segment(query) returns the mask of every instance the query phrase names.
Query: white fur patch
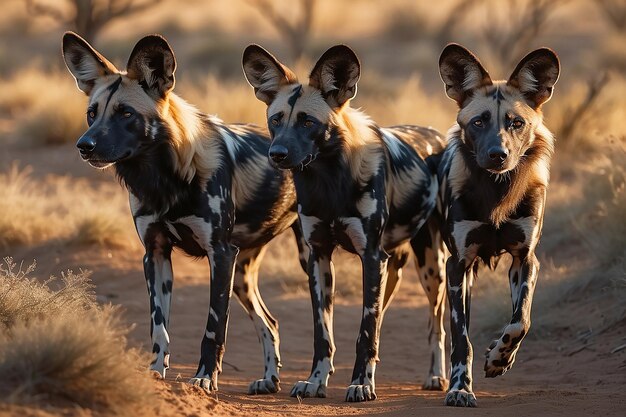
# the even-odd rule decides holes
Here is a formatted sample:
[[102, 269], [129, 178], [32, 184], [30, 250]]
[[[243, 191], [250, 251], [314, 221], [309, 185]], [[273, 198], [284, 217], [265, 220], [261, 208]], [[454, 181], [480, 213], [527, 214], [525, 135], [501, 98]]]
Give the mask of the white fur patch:
[[360, 218], [354, 217], [348, 217], [350, 218], [343, 217], [338, 220], [346, 227], [346, 232], [356, 251], [359, 255], [363, 255], [365, 251], [367, 244], [367, 237], [363, 229], [362, 223]]
[[140, 216], [135, 218], [135, 222], [138, 234], [143, 244], [145, 245], [145, 241], [144, 241], [148, 227], [154, 223], [158, 221], [156, 215], [146, 215], [144, 216]]
[[456, 149], [458, 145], [455, 140], [451, 140], [449, 147], [451, 148], [445, 151], [453, 153], [447, 180], [450, 188], [452, 197], [455, 199], [459, 197], [464, 184], [467, 179], [470, 175], [470, 173], [466, 166], [462, 156]]
[[531, 92], [536, 92], [538, 89], [538, 81], [532, 72], [530, 68], [525, 67], [520, 70], [518, 74], [519, 86], [520, 91], [524, 93]]
[[452, 236], [453, 236], [458, 254], [460, 259], [464, 259], [471, 261], [475, 256], [474, 251], [469, 249], [476, 247], [478, 244], [472, 244], [468, 247], [466, 247], [466, 239], [469, 232], [483, 225], [483, 222], [470, 220], [461, 220], [453, 224]]
[[402, 158], [401, 147], [401, 142], [390, 132], [386, 129], [382, 128], [380, 130], [382, 134], [382, 138], [387, 147], [394, 158]]
[[[377, 205], [378, 201], [374, 198], [373, 198], [369, 192], [366, 192], [362, 197], [357, 203], [357, 209], [361, 215], [365, 218], [369, 217], [375, 213], [377, 209]], [[371, 192], [374, 193], [374, 191]]]
[[311, 236], [314, 230], [316, 225], [322, 220], [314, 216], [307, 216], [301, 213], [302, 208], [301, 205], [298, 205], [298, 215], [301, 223], [303, 234], [304, 239], [308, 244], [310, 242]]
[[205, 250], [211, 255], [212, 249], [210, 244], [213, 230], [212, 225], [206, 221], [202, 217], [194, 216], [188, 216], [180, 218], [175, 221], [188, 227], [192, 230], [194, 239], [198, 244], [201, 247]]
[[462, 85], [463, 90], [466, 91], [471, 90], [480, 86], [482, 81], [482, 75], [477, 68], [471, 68], [468, 66], [466, 66], [465, 75]]

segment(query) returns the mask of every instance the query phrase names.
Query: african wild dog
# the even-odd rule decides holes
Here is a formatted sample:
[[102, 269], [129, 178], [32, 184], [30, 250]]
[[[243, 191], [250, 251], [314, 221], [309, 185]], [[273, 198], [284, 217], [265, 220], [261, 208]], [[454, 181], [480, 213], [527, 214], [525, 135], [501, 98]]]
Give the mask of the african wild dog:
[[559, 60], [554, 52], [546, 48], [535, 50], [522, 59], [507, 81], [493, 81], [474, 55], [460, 45], [452, 44], [443, 49], [439, 62], [440, 72], [448, 96], [457, 102], [459, 108], [457, 122], [448, 134], [449, 143], [441, 162], [439, 171], [441, 210], [444, 218], [442, 233], [451, 255], [446, 264], [448, 297], [450, 305], [452, 349], [450, 387], [445, 400], [446, 405], [476, 407], [476, 400], [472, 390], [472, 347], [469, 339], [470, 293], [480, 262], [492, 266], [505, 251], [512, 255], [512, 262], [509, 273], [513, 310], [512, 318], [499, 339], [493, 341], [486, 352], [485, 372], [487, 377], [496, 377], [510, 369], [522, 340], [529, 330], [531, 304], [539, 267], [535, 251], [541, 232], [554, 138], [543, 123], [541, 107], [551, 96], [559, 75]]
[[[264, 130], [248, 125], [227, 125], [216, 118], [204, 115], [173, 93], [176, 64], [173, 52], [166, 40], [158, 35], [146, 36], [137, 43], [130, 56], [126, 71], [120, 71], [76, 34], [68, 32], [63, 36], [63, 53], [66, 64], [81, 90], [89, 96], [87, 119], [89, 128], [77, 143], [82, 158], [98, 169], [114, 165], [117, 176], [129, 191], [131, 210], [138, 234], [145, 248], [144, 269], [150, 300], [151, 330], [154, 358], [150, 368], [163, 378], [169, 365], [169, 341], [168, 328], [173, 279], [171, 252], [175, 246], [194, 257], [208, 257], [211, 277], [209, 315], [201, 345], [201, 356], [196, 375], [190, 382], [209, 391], [217, 390], [217, 377], [221, 371], [234, 273], [234, 292], [253, 321], [264, 349], [265, 377], [250, 384], [249, 393], [277, 392], [280, 388], [278, 369], [280, 365], [278, 324], [267, 309], [260, 295], [257, 284], [258, 270], [266, 245], [273, 237], [291, 226], [299, 237], [293, 182], [290, 175], [273, 169], [266, 158], [270, 142]], [[308, 251], [305, 244], [299, 241], [301, 251]], [[302, 263], [308, 255], [301, 253]]]
[[436, 221], [429, 221], [436, 205], [437, 190], [436, 167], [445, 145], [444, 138], [432, 129], [415, 126], [379, 127], [360, 111], [350, 108], [349, 101], [355, 95], [360, 72], [360, 63], [353, 51], [345, 45], [334, 46], [322, 55], [310, 74], [308, 85], [299, 83], [294, 73], [261, 47], [251, 44], [243, 54], [244, 71], [258, 98], [267, 104], [268, 123], [272, 140], [269, 155], [275, 166], [293, 172], [298, 204], [298, 212], [305, 238], [311, 250], [308, 264], [309, 284], [314, 314], [314, 355], [309, 380], [297, 382], [291, 392], [292, 396], [325, 397], [329, 375], [333, 373], [333, 303], [335, 280], [331, 256], [337, 244], [359, 256], [363, 267], [363, 313], [356, 348], [357, 355], [351, 383], [347, 390], [346, 401], [360, 401], [376, 399], [374, 376], [378, 356], [379, 336], [383, 313], [401, 277], [401, 269], [406, 263], [411, 250], [416, 254], [420, 278], [431, 304], [430, 337], [432, 361], [428, 379], [423, 386], [428, 389], [445, 389], [447, 382], [445, 376], [443, 314], [445, 289], [443, 273], [443, 247]]

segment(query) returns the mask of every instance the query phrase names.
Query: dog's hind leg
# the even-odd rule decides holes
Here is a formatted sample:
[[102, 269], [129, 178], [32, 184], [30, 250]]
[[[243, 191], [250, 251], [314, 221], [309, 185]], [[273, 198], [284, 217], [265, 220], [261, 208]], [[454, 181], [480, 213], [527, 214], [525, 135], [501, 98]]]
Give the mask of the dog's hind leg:
[[233, 290], [242, 306], [249, 315], [254, 324], [259, 340], [263, 346], [264, 363], [265, 369], [263, 378], [252, 382], [248, 389], [248, 394], [260, 394], [275, 393], [280, 390], [279, 377], [280, 360], [278, 322], [271, 314], [263, 301], [258, 288], [258, 274], [260, 265], [266, 249], [265, 246], [247, 251], [243, 251], [239, 254], [235, 269]]
[[447, 390], [448, 382], [446, 377], [445, 354], [445, 332], [443, 323], [445, 307], [445, 250], [436, 221], [432, 217], [418, 232], [411, 242], [412, 247], [416, 257], [416, 265], [421, 284], [429, 301], [429, 334], [428, 339], [431, 355], [431, 362], [428, 375], [423, 385], [423, 389], [430, 390]]
[[512, 319], [504, 329], [501, 337], [493, 341], [486, 352], [486, 360], [484, 369], [487, 377], [494, 377], [503, 374], [512, 367], [521, 342], [528, 332], [531, 322], [530, 316], [532, 300], [540, 263], [532, 251], [522, 256], [518, 254], [514, 255], [509, 274], [513, 311]]
[[152, 350], [154, 357], [149, 368], [161, 377], [165, 378], [166, 371], [169, 367], [169, 337], [168, 333], [171, 298], [173, 282], [173, 275], [171, 259], [172, 245], [168, 238], [157, 225], [148, 226], [142, 239], [144, 243], [146, 251], [144, 258], [144, 273], [150, 299], [151, 329]]
[[410, 245], [404, 245], [394, 249], [390, 254], [390, 257], [388, 261], [387, 268], [388, 273], [383, 300], [383, 314], [384, 314], [395, 294], [399, 288], [402, 277], [402, 269], [406, 264], [410, 255]]

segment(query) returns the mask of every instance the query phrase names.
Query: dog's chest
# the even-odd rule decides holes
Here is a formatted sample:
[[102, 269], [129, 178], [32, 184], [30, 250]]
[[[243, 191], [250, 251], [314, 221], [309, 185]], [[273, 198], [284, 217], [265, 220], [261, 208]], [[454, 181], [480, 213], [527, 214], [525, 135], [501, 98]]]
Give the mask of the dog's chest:
[[450, 236], [460, 259], [472, 260], [478, 257], [486, 260], [505, 252], [516, 254], [527, 249], [537, 243], [539, 230], [537, 217], [532, 216], [512, 219], [497, 227], [492, 223], [473, 220], [459, 220], [451, 223]]

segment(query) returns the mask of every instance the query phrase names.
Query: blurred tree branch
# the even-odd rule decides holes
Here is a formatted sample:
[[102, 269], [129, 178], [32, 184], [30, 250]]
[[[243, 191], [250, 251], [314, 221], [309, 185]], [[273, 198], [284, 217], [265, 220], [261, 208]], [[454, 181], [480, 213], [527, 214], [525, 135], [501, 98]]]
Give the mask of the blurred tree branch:
[[440, 44], [446, 44], [450, 42], [457, 27], [469, 11], [483, 0], [459, 0], [453, 4], [446, 20], [440, 24], [440, 28], [436, 36]]
[[622, 0], [599, 0], [595, 3], [603, 14], [606, 20], [616, 29], [620, 32], [626, 32], [626, 3]]
[[147, 0], [136, 2], [133, 0], [65, 0], [67, 8], [59, 4], [61, 2], [49, 3], [43, 3], [37, 0], [25, 0], [28, 13], [34, 16], [48, 16], [64, 26], [70, 26], [88, 41], [92, 41], [104, 27], [114, 20], [123, 16], [127, 16], [141, 12], [150, 8], [161, 2], [163, 0]]
[[557, 138], [564, 141], [570, 140], [574, 134], [587, 118], [591, 115], [595, 104], [598, 100], [602, 92], [608, 84], [609, 78], [608, 72], [603, 72], [587, 81], [587, 93], [584, 99], [577, 105], [569, 107], [566, 111], [561, 127], [559, 128]]
[[302, 56], [309, 42], [314, 18], [315, 0], [300, 0], [301, 15], [299, 20], [291, 21], [284, 16], [292, 10], [291, 6], [285, 14], [279, 13], [276, 7], [268, 0], [247, 0], [247, 3], [258, 11], [265, 19], [271, 23], [280, 34], [285, 42], [289, 44], [291, 54], [292, 62], [299, 60]]
[[[505, 15], [507, 19], [504, 24], [496, 25], [489, 25], [483, 29], [483, 37], [489, 45], [491, 50], [497, 57], [501, 65], [510, 66], [514, 64], [513, 60], [520, 54], [532, 48], [532, 43], [544, 30], [550, 16], [565, 0], [514, 0], [505, 2], [507, 11]], [[487, 7], [488, 16], [487, 22], [498, 22], [503, 20], [494, 15], [495, 8]]]

